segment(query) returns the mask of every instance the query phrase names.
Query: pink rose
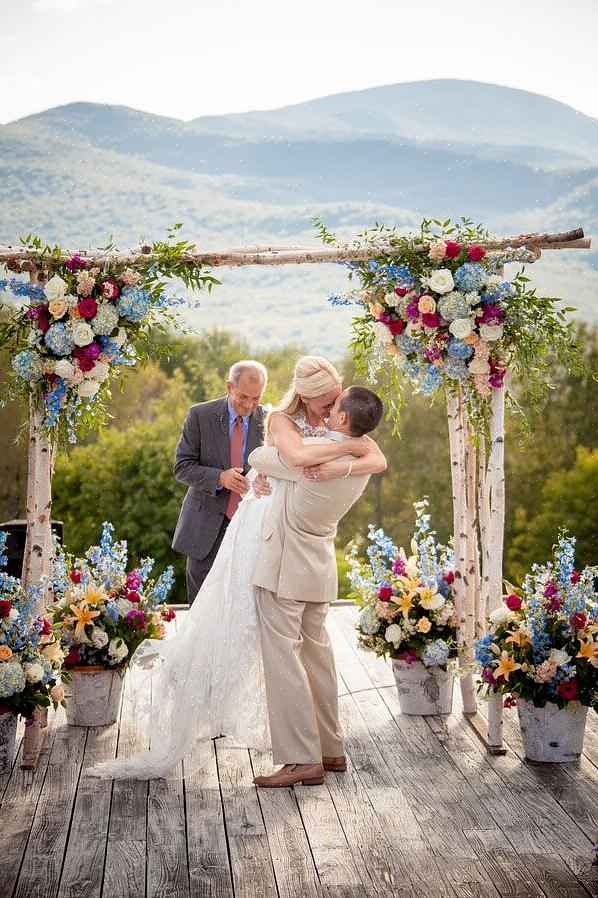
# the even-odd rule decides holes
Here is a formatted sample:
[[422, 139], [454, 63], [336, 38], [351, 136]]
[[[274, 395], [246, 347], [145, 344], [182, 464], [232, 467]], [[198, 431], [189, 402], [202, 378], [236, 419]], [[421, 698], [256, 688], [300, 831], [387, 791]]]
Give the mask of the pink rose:
[[400, 319], [391, 322], [387, 325], [389, 330], [392, 335], [397, 335], [402, 333], [406, 326], [405, 322]]
[[112, 278], [108, 278], [99, 285], [99, 289], [101, 293], [109, 299], [116, 299], [120, 293], [120, 289], [116, 281]]
[[571, 622], [572, 626], [576, 629], [583, 629], [586, 625], [588, 621], [587, 615], [583, 612], [575, 612], [571, 618]]
[[579, 690], [579, 685], [577, 679], [572, 679], [570, 680], [564, 681], [559, 684], [557, 689], [558, 695], [568, 701], [576, 700]]
[[79, 653], [75, 648], [71, 648], [65, 657], [64, 662], [65, 666], [73, 666], [79, 664], [81, 660], [81, 657]]
[[459, 243], [452, 241], [447, 241], [445, 245], [446, 251], [446, 257], [451, 258], [455, 258], [460, 254], [462, 247]]
[[572, 584], [576, 584], [580, 581], [581, 577], [581, 575], [579, 571], [573, 570], [571, 574], [570, 581]]
[[448, 584], [452, 584], [454, 582], [455, 576], [453, 571], [448, 571], [444, 573], [443, 578]]
[[175, 613], [174, 609], [170, 607], [162, 608], [162, 618], [168, 622], [175, 618]]
[[468, 248], [467, 252], [469, 259], [473, 262], [479, 262], [486, 254], [486, 250], [480, 245], [474, 245]]
[[74, 583], [77, 584], [81, 582], [81, 574], [79, 570], [74, 569], [70, 571], [69, 576], [70, 580]]
[[82, 372], [88, 372], [92, 371], [95, 366], [95, 362], [91, 359], [83, 357], [78, 360], [79, 364], [79, 367]]
[[9, 614], [13, 606], [11, 600], [0, 600], [0, 619], [8, 617]]
[[130, 590], [126, 594], [127, 600], [134, 603], [139, 603], [141, 600], [141, 595], [135, 590]]
[[511, 594], [506, 597], [505, 603], [510, 610], [515, 611], [520, 609], [522, 605], [522, 601], [520, 597], [515, 594]]
[[391, 600], [393, 593], [391, 586], [383, 586], [379, 588], [378, 595], [381, 601], [385, 602], [389, 602]]
[[396, 295], [400, 297], [404, 297], [409, 291], [407, 288], [401, 287], [396, 287], [394, 291]]
[[421, 317], [422, 322], [426, 327], [433, 328], [439, 327], [441, 324], [441, 320], [439, 314], [435, 312], [423, 314]]

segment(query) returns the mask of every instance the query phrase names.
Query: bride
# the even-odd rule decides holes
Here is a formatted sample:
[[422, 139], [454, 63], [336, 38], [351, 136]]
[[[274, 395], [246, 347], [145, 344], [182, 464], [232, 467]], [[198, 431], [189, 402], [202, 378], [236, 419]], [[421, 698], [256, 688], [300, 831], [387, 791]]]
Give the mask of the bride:
[[[263, 494], [264, 488], [247, 492], [230, 523], [213, 566], [173, 640], [146, 640], [137, 650], [130, 663], [129, 683], [135, 678], [133, 697], [135, 720], [149, 713], [149, 749], [133, 756], [100, 763], [84, 771], [89, 775], [109, 779], [146, 779], [169, 776], [184, 757], [184, 773], [188, 776], [211, 758], [211, 740], [222, 735], [230, 736], [239, 745], [266, 750], [270, 745], [258, 623], [251, 576], [263, 522], [273, 497]], [[305, 356], [297, 362], [291, 387], [266, 422], [266, 444], [274, 445], [289, 463], [300, 468], [327, 463], [327, 477], [346, 472], [346, 462], [336, 471], [333, 460], [349, 454], [355, 457], [352, 474], [374, 473], [384, 468], [382, 453], [371, 439], [364, 437], [317, 445], [304, 442], [307, 438], [326, 435], [326, 418], [341, 390], [341, 378], [332, 364], [319, 356]]]

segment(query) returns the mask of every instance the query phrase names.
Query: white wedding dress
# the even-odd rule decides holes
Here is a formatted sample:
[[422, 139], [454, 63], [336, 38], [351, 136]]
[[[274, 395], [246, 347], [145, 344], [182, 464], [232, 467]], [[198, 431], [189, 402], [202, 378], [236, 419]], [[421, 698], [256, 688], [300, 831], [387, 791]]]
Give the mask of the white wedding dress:
[[[207, 763], [212, 755], [211, 740], [222, 735], [230, 736], [236, 743], [250, 748], [267, 749], [270, 743], [258, 621], [251, 575], [263, 522], [278, 484], [271, 478], [272, 495], [257, 499], [251, 490], [245, 495], [229, 525], [212, 568], [173, 639], [148, 640], [141, 644], [133, 657], [129, 668], [127, 701], [132, 702], [131, 715], [142, 730], [149, 717], [149, 749], [133, 756], [100, 763], [83, 771], [87, 775], [108, 779], [149, 779], [179, 774], [178, 764], [184, 759], [183, 775], [189, 775]], [[313, 428], [303, 419], [294, 419], [302, 436], [322, 436], [323, 428]]]

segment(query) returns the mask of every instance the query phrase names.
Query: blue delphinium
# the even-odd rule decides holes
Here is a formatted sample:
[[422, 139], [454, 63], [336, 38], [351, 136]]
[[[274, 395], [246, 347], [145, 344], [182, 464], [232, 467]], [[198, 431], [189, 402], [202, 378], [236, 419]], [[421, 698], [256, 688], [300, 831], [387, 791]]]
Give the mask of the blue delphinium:
[[21, 281], [16, 278], [11, 279], [0, 279], [0, 290], [10, 292], [16, 297], [26, 297], [38, 302], [45, 300], [44, 288], [38, 285], [34, 285], [29, 282]]

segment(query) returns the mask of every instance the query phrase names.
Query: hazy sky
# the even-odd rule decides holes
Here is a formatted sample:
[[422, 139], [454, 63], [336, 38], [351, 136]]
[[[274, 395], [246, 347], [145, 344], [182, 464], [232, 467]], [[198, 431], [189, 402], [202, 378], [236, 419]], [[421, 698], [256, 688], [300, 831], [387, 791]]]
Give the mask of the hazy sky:
[[383, 84], [446, 77], [493, 82], [545, 94], [598, 118], [597, 62], [598, 0], [382, 0], [302, 0], [291, 3], [277, 0], [69, 0], [0, 0], [0, 123], [51, 107], [79, 100], [120, 104], [188, 120], [200, 115], [272, 108], [325, 95]]

